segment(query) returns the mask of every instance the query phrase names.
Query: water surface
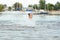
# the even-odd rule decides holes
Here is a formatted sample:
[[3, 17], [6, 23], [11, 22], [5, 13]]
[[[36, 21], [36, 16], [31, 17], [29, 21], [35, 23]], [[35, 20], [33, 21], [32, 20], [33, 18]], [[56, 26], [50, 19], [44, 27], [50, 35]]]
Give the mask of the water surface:
[[56, 16], [46, 15], [33, 15], [33, 18], [31, 19], [29, 19], [27, 14], [21, 15], [23, 14], [4, 14], [0, 15], [0, 40], [60, 40], [60, 16]]

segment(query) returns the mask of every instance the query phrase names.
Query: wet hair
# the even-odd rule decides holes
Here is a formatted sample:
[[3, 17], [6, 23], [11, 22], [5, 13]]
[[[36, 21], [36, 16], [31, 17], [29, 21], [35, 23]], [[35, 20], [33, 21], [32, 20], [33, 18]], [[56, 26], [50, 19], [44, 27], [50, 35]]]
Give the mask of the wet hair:
[[30, 12], [28, 15], [30, 16]]

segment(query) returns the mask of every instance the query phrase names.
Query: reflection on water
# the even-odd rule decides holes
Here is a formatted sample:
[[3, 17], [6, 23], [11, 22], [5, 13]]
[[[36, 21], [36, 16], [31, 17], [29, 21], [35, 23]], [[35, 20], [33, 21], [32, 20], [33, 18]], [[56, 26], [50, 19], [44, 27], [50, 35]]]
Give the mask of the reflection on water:
[[42, 15], [33, 15], [33, 18], [31, 19], [29, 19], [27, 13], [26, 15], [16, 14], [4, 14], [0, 15], [0, 40], [60, 40], [60, 16], [54, 16], [44, 15], [46, 16]]

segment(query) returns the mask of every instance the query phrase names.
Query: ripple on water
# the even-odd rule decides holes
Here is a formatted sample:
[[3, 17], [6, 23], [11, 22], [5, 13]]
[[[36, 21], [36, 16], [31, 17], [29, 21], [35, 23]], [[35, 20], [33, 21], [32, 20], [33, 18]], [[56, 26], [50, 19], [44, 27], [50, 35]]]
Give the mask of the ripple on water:
[[[18, 15], [17, 16], [13, 14], [13, 15], [8, 14], [8, 15], [4, 15], [4, 16], [0, 17], [0, 40], [60, 40], [60, 27], [59, 27], [60, 25], [59, 24], [60, 24], [60, 19], [55, 16], [41, 16], [40, 15], [38, 16], [38, 15], [37, 16], [36, 15], [34, 15], [32, 20], [28, 20], [26, 17], [28, 17], [25, 15], [25, 16], [22, 16], [22, 15], [21, 16], [20, 15], [18, 16]], [[3, 20], [2, 18], [4, 18]], [[26, 24], [25, 26], [24, 24]], [[8, 16], [8, 19], [7, 19]], [[6, 17], [5, 17], [6, 16]], [[60, 16], [59, 16], [60, 17]], [[56, 20], [55, 20], [56, 19]], [[29, 24], [30, 24], [30, 25]], [[29, 26], [28, 25], [29, 25]], [[59, 30], [58, 30], [59, 29]]]

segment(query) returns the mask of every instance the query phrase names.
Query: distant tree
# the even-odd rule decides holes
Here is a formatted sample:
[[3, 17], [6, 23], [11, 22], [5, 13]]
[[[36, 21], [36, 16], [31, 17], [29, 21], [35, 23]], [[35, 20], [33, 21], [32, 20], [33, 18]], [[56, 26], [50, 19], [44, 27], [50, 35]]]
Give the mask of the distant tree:
[[57, 2], [55, 5], [55, 10], [60, 10], [60, 2]]
[[7, 6], [6, 4], [3, 5], [5, 9]]
[[1, 3], [0, 6], [0, 12], [3, 11], [4, 7]]
[[22, 4], [17, 2], [12, 6], [15, 8], [15, 11], [17, 7], [18, 8], [22, 9]]
[[39, 8], [41, 9], [45, 9], [45, 0], [40, 0], [39, 3]]
[[47, 6], [47, 10], [54, 10], [54, 5], [49, 3], [45, 6]]
[[12, 9], [9, 5], [8, 10], [8, 11], [12, 11], [10, 10]]
[[28, 7], [33, 7], [33, 5], [28, 5]]
[[33, 7], [34, 9], [38, 9], [38, 5], [36, 4], [34, 4]]

